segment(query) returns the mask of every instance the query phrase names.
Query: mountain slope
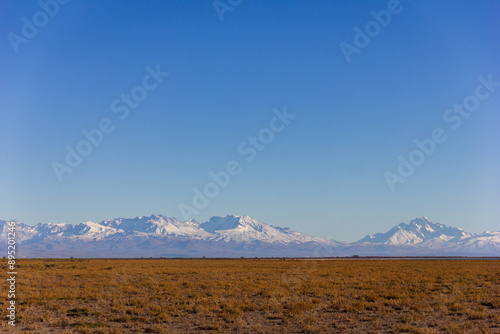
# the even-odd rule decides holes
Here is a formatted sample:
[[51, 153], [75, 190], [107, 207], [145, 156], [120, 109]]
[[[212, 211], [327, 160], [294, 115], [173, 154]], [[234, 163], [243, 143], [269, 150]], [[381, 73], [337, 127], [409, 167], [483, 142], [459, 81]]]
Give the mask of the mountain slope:
[[497, 254], [500, 254], [500, 231], [487, 231], [478, 235], [474, 235], [471, 237], [463, 240], [457, 247], [464, 249], [475, 250], [486, 251]]

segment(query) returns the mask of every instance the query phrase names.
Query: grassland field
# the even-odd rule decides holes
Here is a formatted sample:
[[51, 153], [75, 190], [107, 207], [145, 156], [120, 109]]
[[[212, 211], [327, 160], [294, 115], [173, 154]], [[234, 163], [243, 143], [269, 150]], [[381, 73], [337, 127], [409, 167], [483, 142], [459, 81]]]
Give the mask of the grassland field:
[[[1, 332], [40, 333], [306, 333], [500, 333], [500, 260], [458, 260], [308, 260], [230, 259], [224, 260], [202, 259], [179, 260], [169, 259], [21, 259], [17, 261], [16, 302], [16, 329], [7, 324], [7, 280], [2, 280], [2, 296], [0, 300], [2, 312]], [[2, 264], [4, 274], [8, 271], [5, 259]]]

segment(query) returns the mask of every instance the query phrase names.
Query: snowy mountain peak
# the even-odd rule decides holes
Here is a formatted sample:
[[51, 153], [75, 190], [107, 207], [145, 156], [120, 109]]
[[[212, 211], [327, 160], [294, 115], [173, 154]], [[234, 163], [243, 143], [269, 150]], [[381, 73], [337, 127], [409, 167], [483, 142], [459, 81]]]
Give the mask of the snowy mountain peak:
[[123, 230], [125, 235], [135, 235], [139, 234], [144, 235], [160, 235], [183, 236], [198, 238], [208, 237], [207, 233], [199, 228], [199, 223], [194, 220], [190, 220], [186, 222], [182, 222], [174, 218], [158, 215], [152, 215], [148, 217], [144, 216], [129, 219], [125, 218], [120, 218], [112, 220], [105, 220], [99, 224], [105, 226]]
[[226, 217], [219, 217], [217, 216], [213, 217], [207, 222], [200, 225], [201, 228], [208, 232], [213, 233], [217, 231], [233, 230], [234, 229], [244, 230], [253, 229], [261, 231], [266, 224], [256, 220], [248, 216], [227, 215]]
[[200, 223], [194, 219], [189, 219], [189, 220], [184, 223], [188, 225], [190, 226], [197, 227], [201, 226], [200, 225]]
[[419, 244], [434, 247], [441, 246], [445, 243], [450, 243], [457, 242], [466, 238], [471, 238], [473, 234], [465, 232], [461, 229], [454, 227], [449, 227], [445, 225], [437, 223], [434, 223], [426, 217], [413, 219], [409, 224], [401, 223], [387, 232], [385, 233], [378, 233], [373, 235], [369, 235], [357, 242], [362, 243], [366, 242], [390, 245], [415, 245]]
[[293, 243], [316, 242], [324, 243], [328, 241], [319, 238], [315, 238], [301, 233], [292, 231], [287, 228], [274, 227], [247, 216], [228, 215], [225, 217], [213, 217], [207, 222], [200, 225], [200, 228], [210, 233], [216, 234], [214, 239], [219, 240], [238, 242], [256, 242], [254, 241], [273, 243]]
[[62, 234], [68, 236], [73, 235], [84, 236], [90, 238], [94, 238], [101, 239], [107, 236], [115, 234], [123, 231], [123, 230], [110, 227], [89, 221], [75, 225], [71, 226], [72, 225], [67, 225], [66, 231]]

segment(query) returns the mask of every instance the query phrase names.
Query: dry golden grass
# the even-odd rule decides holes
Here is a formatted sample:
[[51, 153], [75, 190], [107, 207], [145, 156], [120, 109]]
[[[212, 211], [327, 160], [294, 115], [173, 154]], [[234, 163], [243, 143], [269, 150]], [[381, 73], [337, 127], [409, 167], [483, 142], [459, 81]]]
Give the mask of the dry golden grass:
[[[25, 333], [200, 333], [481, 333], [500, 333], [500, 261], [454, 260], [178, 260], [52, 260], [20, 259], [18, 263], [17, 302], [18, 310], [18, 329]], [[6, 319], [6, 297], [1, 300], [2, 316]], [[7, 332], [9, 327], [5, 319], [0, 326], [1, 332]], [[2, 292], [6, 296], [7, 284], [3, 279]], [[1, 269], [7, 272], [5, 263]]]

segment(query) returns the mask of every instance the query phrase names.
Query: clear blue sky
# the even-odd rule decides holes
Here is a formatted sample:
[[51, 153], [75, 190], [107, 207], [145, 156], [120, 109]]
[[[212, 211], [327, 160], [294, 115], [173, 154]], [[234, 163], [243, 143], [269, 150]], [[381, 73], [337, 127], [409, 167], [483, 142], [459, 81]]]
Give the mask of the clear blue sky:
[[[236, 160], [242, 169], [207, 206], [191, 217], [203, 222], [213, 215], [248, 215], [274, 225], [287, 227], [316, 236], [350, 242], [420, 216], [477, 233], [487, 230], [498, 230], [500, 225], [500, 145], [500, 86], [454, 130], [443, 118], [445, 111], [475, 93], [479, 75], [500, 82], [499, 1], [402, 1], [389, 22], [347, 61], [339, 45], [343, 42], [354, 46], [355, 26], [364, 31], [365, 25], [374, 19], [370, 13], [388, 9], [388, 1], [243, 1], [220, 18], [211, 1], [68, 1], [51, 17], [36, 13], [42, 10], [36, 1], [0, 1], [0, 6], [0, 78], [0, 219], [16, 219], [23, 223], [99, 221], [110, 218], [162, 214], [183, 219], [179, 204], [193, 205], [194, 188], [202, 189], [211, 180], [208, 172], [224, 170], [228, 161]], [[414, 141], [430, 137], [435, 128], [442, 128], [446, 137], [404, 183], [397, 183], [392, 192], [384, 175], [386, 171], [397, 173], [400, 155], [407, 158], [417, 147]], [[114, 127], [71, 173], [64, 173], [61, 183], [53, 169], [53, 161], [65, 164], [67, 146], [75, 149], [85, 137], [81, 130], [91, 130], [107, 117]], [[122, 121], [110, 104], [143, 83], [148, 65], [154, 71], [158, 64], [161, 71], [170, 73]], [[250, 163], [237, 147], [270, 125], [275, 107], [281, 111], [285, 105], [289, 114], [296, 115]], [[18, 42], [23, 35], [23, 17], [43, 25], [35, 34], [24, 27], [30, 37]]]

